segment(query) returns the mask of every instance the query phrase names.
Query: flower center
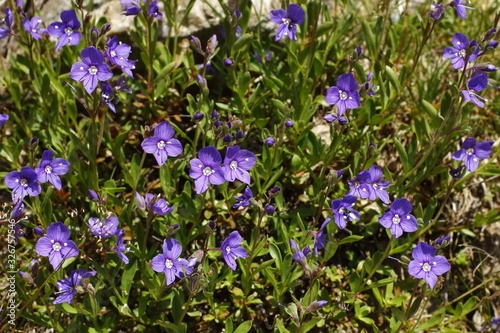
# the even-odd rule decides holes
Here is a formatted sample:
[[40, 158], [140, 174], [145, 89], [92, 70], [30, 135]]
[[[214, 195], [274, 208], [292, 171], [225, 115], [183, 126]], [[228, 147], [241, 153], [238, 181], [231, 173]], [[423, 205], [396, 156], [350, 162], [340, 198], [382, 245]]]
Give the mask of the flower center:
[[61, 247], [60, 243], [59, 242], [55, 242], [52, 246], [53, 250], [56, 251], [60, 251]]
[[98, 70], [95, 66], [90, 66], [88, 70], [88, 72], [92, 75], [93, 75], [97, 74]]
[[64, 31], [67, 35], [71, 35], [73, 31], [71, 28], [65, 28]]
[[37, 32], [37, 29], [36, 28], [32, 28], [31, 31], [35, 33]]
[[397, 214], [393, 216], [392, 221], [395, 225], [396, 224], [400, 223], [401, 219], [400, 220], [399, 214], [398, 216]]
[[465, 57], [466, 53], [466, 51], [467, 50], [463, 49], [459, 51], [459, 55], [462, 57]]
[[377, 183], [373, 183], [372, 186], [375, 190], [376, 189], [378, 188], [378, 184]]
[[348, 99], [346, 98], [348, 97], [347, 93], [341, 90], [339, 90], [340, 98], [342, 100]]
[[173, 263], [170, 259], [166, 259], [165, 263], [165, 267], [169, 269], [173, 267]]
[[28, 181], [25, 179], [21, 179], [21, 180], [20, 184], [25, 187], [28, 186]]
[[163, 149], [165, 146], [165, 142], [162, 140], [160, 140], [157, 145], [158, 149]]
[[431, 269], [431, 265], [429, 263], [425, 263], [422, 265], [422, 269], [426, 272], [430, 271]]
[[215, 172], [212, 168], [209, 167], [205, 167], [203, 170], [203, 174], [207, 176], [208, 176]]
[[472, 148], [470, 148], [466, 150], [467, 155], [473, 155], [474, 153], [474, 149]]
[[111, 57], [115, 57], [116, 56], [116, 52], [113, 50], [111, 50], [110, 53]]
[[238, 166], [238, 165], [237, 161], [233, 161], [230, 163], [230, 167], [233, 171], [237, 171], [236, 170]]
[[228, 255], [231, 251], [229, 246], [228, 245], [225, 249]]
[[355, 181], [353, 186], [355, 187], [353, 188], [358, 188], [360, 185], [361, 184], [357, 181]]
[[290, 25], [291, 23], [291, 19], [287, 18], [282, 18], [282, 20], [283, 24]]
[[48, 174], [51, 174], [52, 172], [52, 167], [49, 165], [47, 165], [44, 170], [46, 170], [44, 171]]

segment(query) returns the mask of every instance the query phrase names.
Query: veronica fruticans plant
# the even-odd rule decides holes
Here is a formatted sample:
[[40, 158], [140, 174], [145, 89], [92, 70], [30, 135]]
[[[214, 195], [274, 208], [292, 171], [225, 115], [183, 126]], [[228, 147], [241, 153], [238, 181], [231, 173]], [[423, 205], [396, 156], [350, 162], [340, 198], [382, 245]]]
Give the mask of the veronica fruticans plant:
[[35, 247], [36, 252], [40, 255], [49, 257], [49, 261], [55, 270], [59, 269], [60, 265], [64, 259], [72, 257], [78, 256], [79, 252], [75, 243], [69, 239], [70, 233], [69, 228], [61, 222], [57, 222], [50, 225], [47, 229], [46, 236], [40, 238]]
[[181, 143], [176, 139], [173, 138], [175, 132], [172, 125], [165, 121], [163, 121], [155, 127], [153, 136], [144, 139], [141, 146], [146, 153], [154, 154], [155, 159], [156, 159], [159, 166], [162, 166], [166, 161], [169, 156], [175, 157], [181, 154], [183, 150]]

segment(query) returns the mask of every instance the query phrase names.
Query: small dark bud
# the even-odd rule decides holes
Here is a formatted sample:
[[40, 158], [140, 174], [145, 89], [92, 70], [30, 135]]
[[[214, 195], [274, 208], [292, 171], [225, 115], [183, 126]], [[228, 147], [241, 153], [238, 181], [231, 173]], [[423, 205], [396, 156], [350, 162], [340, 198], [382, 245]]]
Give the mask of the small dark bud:
[[239, 140], [243, 138], [244, 136], [244, 134], [240, 129], [236, 134], [235, 136], [236, 140]]
[[202, 113], [196, 113], [194, 116], [194, 120], [197, 120], [195, 121], [201, 120], [204, 116], [204, 114]]
[[275, 211], [275, 207], [271, 205], [267, 205], [265, 208], [265, 212], [269, 215], [275, 214], [274, 213]]
[[227, 67], [231, 67], [233, 65], [233, 61], [231, 59], [227, 58], [225, 59], [224, 60], [224, 65]]
[[211, 117], [214, 119], [218, 119], [218, 112], [214, 109], [211, 114]]
[[100, 35], [99, 34], [99, 30], [98, 32], [97, 27], [93, 26], [95, 27], [92, 27], [90, 35], [91, 43], [92, 45], [96, 46], [98, 40]]
[[208, 223], [208, 227], [213, 230], [215, 229], [216, 225], [215, 221], [211, 221]]
[[200, 54], [204, 56], [205, 54], [203, 50], [202, 49], [201, 43], [198, 37], [194, 36], [191, 36], [190, 39], [192, 44], [196, 51], [200, 53]]
[[232, 135], [230, 134], [226, 134], [223, 138], [223, 142], [226, 143], [230, 143], [232, 140]]
[[273, 146], [275, 142], [275, 139], [273, 137], [269, 137], [265, 139], [265, 144], [269, 146]]
[[280, 186], [276, 186], [271, 189], [271, 193], [275, 194], [281, 191], [281, 187]]
[[37, 227], [33, 228], [34, 235], [35, 234], [41, 236], [44, 234], [43, 228], [39, 227]]
[[221, 126], [221, 122], [218, 120], [216, 120], [214, 124], [215, 127], [218, 128]]
[[294, 126], [294, 122], [293, 121], [289, 119], [290, 120], [285, 121], [285, 126], [288, 128], [290, 128]]
[[105, 24], [101, 26], [100, 31], [100, 36], [102, 36], [109, 32], [111, 27], [111, 25], [109, 24]]
[[99, 201], [100, 199], [98, 195], [95, 191], [91, 190], [88, 190], [88, 194], [90, 199], [94, 201]]

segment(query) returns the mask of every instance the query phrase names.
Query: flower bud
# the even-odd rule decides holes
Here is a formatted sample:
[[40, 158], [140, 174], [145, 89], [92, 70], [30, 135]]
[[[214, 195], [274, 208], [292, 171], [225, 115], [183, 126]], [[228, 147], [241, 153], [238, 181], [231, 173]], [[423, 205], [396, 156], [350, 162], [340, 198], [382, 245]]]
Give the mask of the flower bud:
[[211, 117], [214, 119], [218, 119], [218, 112], [214, 109], [211, 114]]
[[223, 142], [226, 143], [230, 143], [232, 140], [232, 135], [230, 134], [226, 134], [223, 138]]
[[316, 311], [321, 308], [326, 304], [329, 302], [322, 300], [320, 301], [314, 301], [309, 305], [305, 311], [306, 314], [309, 313]]
[[193, 118], [197, 121], [202, 119], [204, 116], [204, 114], [200, 112], [201, 113], [196, 113]]
[[41, 236], [44, 234], [43, 228], [39, 227], [34, 227], [33, 230], [34, 234]]
[[293, 121], [289, 119], [290, 120], [285, 121], [285, 125], [288, 129], [289, 128], [293, 127], [294, 123]]
[[225, 59], [224, 60], [224, 65], [227, 67], [231, 67], [233, 65], [233, 61], [231, 59], [227, 58]]
[[215, 34], [208, 40], [206, 50], [207, 54], [209, 57], [214, 54], [218, 44], [217, 37]]
[[326, 115], [322, 118], [326, 121], [330, 123], [335, 121], [338, 118], [334, 115], [329, 113], [329, 114]]
[[275, 214], [274, 213], [275, 211], [275, 207], [271, 205], [267, 205], [265, 208], [265, 212], [269, 215]]
[[244, 134], [240, 129], [236, 134], [235, 136], [236, 140], [239, 140], [243, 138], [244, 136]]
[[276, 140], [272, 137], [269, 137], [265, 139], [265, 144], [271, 147], [272, 146], [274, 145], [275, 141]]
[[93, 201], [99, 201], [100, 199], [96, 192], [92, 190], [89, 189], [88, 192], [89, 198]]

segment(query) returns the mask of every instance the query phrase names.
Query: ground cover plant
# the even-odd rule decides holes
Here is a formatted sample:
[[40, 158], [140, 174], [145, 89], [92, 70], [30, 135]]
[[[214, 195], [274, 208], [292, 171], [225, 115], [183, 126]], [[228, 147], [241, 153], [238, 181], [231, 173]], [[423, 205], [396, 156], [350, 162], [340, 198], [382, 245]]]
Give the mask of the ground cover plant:
[[115, 35], [105, 18], [92, 15], [92, 1], [76, 1], [52, 23], [45, 20], [35, 2], [9, 1], [1, 16], [2, 65], [0, 79], [0, 212], [2, 236], [1, 332], [45, 331], [72, 332], [401, 332], [497, 332], [500, 324], [499, 206], [499, 118], [498, 29], [500, 4], [494, 1], [323, 1], [278, 2], [270, 12], [259, 14], [251, 0], [240, 0], [234, 8], [221, 0], [213, 14], [222, 23], [209, 32], [184, 37], [178, 33], [195, 1], [180, 10], [176, 1], [121, 0], [123, 15], [135, 17], [126, 34]]

